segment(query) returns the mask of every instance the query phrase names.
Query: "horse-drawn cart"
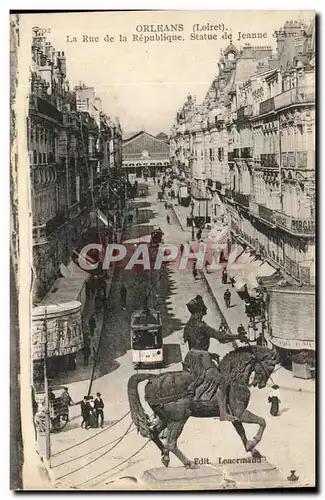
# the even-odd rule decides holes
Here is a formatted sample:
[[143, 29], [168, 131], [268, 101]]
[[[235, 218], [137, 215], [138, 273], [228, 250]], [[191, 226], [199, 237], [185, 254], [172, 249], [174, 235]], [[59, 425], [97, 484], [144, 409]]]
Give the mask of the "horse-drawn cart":
[[[51, 432], [57, 432], [62, 430], [66, 425], [68, 421], [69, 417], [69, 406], [67, 400], [61, 396], [59, 396], [52, 400], [49, 405], [50, 419], [51, 426], [50, 428]], [[40, 407], [38, 411], [35, 416], [35, 423], [37, 428], [40, 433], [45, 433], [46, 427], [46, 422], [45, 401], [39, 403]]]

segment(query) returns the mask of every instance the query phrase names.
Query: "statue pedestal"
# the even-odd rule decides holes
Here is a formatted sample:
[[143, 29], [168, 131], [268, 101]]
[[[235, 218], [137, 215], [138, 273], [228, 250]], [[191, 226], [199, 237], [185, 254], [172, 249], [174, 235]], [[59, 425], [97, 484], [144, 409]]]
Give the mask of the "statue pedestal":
[[196, 469], [186, 469], [185, 467], [157, 468], [145, 471], [142, 477], [142, 481], [147, 485], [154, 489], [164, 490], [175, 489], [219, 489], [247, 489], [264, 488], [287, 487], [292, 486], [281, 475], [276, 467], [268, 463], [266, 459], [262, 458], [260, 462], [252, 463], [211, 464], [210, 466], [200, 466]]

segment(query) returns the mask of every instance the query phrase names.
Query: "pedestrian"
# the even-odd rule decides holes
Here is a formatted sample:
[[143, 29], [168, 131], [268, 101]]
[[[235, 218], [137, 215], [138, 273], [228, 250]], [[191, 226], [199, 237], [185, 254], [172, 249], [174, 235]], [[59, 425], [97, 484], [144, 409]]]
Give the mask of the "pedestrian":
[[180, 246], [180, 251], [182, 255], [184, 250], [184, 246], [182, 243]]
[[268, 398], [268, 402], [271, 403], [270, 414], [273, 416], [278, 416], [279, 412], [280, 395], [279, 390], [279, 386], [275, 384], [272, 386], [272, 390]]
[[83, 354], [84, 358], [84, 365], [87, 366], [88, 366], [89, 362], [90, 350], [90, 341], [88, 335], [84, 340]]
[[168, 209], [168, 205], [166, 201], [165, 203], [165, 209], [167, 210]]
[[255, 342], [256, 338], [256, 328], [253, 322], [254, 321], [250, 321], [248, 325], [248, 340], [251, 342]]
[[219, 327], [219, 332], [223, 335], [229, 334], [228, 333], [228, 329], [227, 324], [223, 318], [222, 320]]
[[72, 399], [68, 391], [68, 388], [66, 387], [63, 388], [63, 392], [61, 395], [61, 399], [62, 397], [64, 411], [63, 416], [65, 416], [67, 421], [69, 421], [69, 406], [74, 404]]
[[[230, 277], [230, 282], [233, 289], [235, 286], [235, 278], [234, 277]], [[246, 286], [247, 288], [247, 285]]]
[[55, 401], [56, 397], [54, 393], [52, 388], [49, 388], [48, 393], [48, 395], [49, 401], [53, 403]]
[[100, 427], [102, 428], [103, 426], [104, 418], [104, 414], [103, 410], [104, 408], [104, 404], [100, 394], [99, 391], [96, 395], [95, 401], [94, 401], [96, 416], [96, 424], [98, 428], [99, 426], [99, 417], [101, 421]]
[[88, 400], [87, 396], [84, 396], [84, 397], [80, 404], [81, 414], [82, 419], [81, 426], [82, 429], [85, 424], [85, 428], [87, 428], [88, 415], [89, 409]]
[[126, 288], [124, 284], [123, 283], [120, 290], [120, 294], [122, 305], [122, 309], [125, 310], [126, 306], [126, 300], [127, 292]]
[[89, 396], [88, 400], [89, 400], [88, 412], [87, 427], [87, 428], [92, 427], [96, 427], [96, 416], [95, 405], [93, 396]]
[[160, 179], [159, 177], [157, 183], [158, 181], [158, 185], [160, 185]]
[[208, 273], [208, 266], [210, 265], [208, 260], [206, 260], [204, 265], [205, 267], [206, 273]]
[[193, 276], [195, 280], [196, 280], [198, 273], [197, 269], [195, 269], [197, 268], [193, 266], [192, 271]]
[[238, 335], [242, 335], [244, 336], [245, 334], [245, 337], [247, 333], [243, 325], [242, 324], [241, 322], [237, 329], [237, 330]]
[[227, 284], [228, 280], [228, 277], [226, 269], [224, 268], [222, 271], [222, 282], [223, 284]]
[[202, 235], [202, 231], [200, 228], [197, 233], [197, 240], [201, 240]]
[[96, 322], [95, 317], [96, 316], [92, 315], [89, 320], [89, 324], [90, 336], [92, 337], [94, 334], [96, 327]]
[[167, 214], [166, 219], [168, 224], [170, 224], [170, 216], [168, 215]]
[[230, 306], [231, 300], [231, 293], [229, 289], [227, 289], [224, 294], [224, 300], [227, 308], [231, 307]]

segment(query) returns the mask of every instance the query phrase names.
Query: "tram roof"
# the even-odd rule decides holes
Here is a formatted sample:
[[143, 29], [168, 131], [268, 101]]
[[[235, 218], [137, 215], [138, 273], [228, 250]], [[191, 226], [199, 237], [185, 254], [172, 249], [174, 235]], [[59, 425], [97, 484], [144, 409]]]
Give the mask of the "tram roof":
[[159, 312], [154, 309], [148, 309], [148, 311], [142, 310], [135, 311], [131, 316], [131, 326], [142, 327], [157, 326], [161, 325], [161, 321]]

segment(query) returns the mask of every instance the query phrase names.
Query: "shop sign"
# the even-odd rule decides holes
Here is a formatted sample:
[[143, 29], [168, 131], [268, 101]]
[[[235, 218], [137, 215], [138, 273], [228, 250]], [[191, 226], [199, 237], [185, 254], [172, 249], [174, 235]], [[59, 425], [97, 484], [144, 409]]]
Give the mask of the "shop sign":
[[310, 219], [305, 220], [299, 219], [292, 219], [291, 224], [291, 230], [297, 233], [307, 234], [311, 234], [315, 232], [315, 221]]
[[286, 339], [282, 338], [272, 337], [271, 340], [272, 344], [278, 347], [290, 350], [302, 350], [304, 349], [315, 350], [315, 342], [313, 341], [307, 341], [290, 339]]
[[33, 334], [33, 360], [43, 359], [45, 352], [45, 340], [47, 343], [47, 357], [63, 356], [69, 354], [78, 352], [83, 346], [83, 336], [81, 324], [81, 310], [79, 306], [78, 310], [66, 311], [58, 310], [57, 314], [51, 314], [47, 319], [47, 327], [45, 332], [45, 317], [37, 316], [37, 318], [33, 318], [32, 326]]
[[274, 212], [274, 217], [275, 223], [281, 227], [286, 228], [288, 228], [288, 224], [289, 220], [287, 216], [278, 212]]

